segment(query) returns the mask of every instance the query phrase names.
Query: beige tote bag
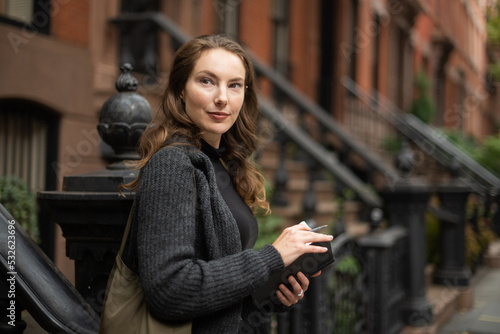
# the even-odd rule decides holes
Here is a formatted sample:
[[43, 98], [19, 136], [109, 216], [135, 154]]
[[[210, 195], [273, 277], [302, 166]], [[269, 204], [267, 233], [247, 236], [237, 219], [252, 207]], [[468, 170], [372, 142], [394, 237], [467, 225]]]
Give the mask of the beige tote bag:
[[154, 333], [169, 334], [187, 334], [191, 333], [192, 323], [190, 322], [177, 326], [164, 323], [156, 319], [149, 313], [146, 305], [143, 299], [143, 295], [138, 276], [126, 266], [122, 260], [122, 254], [130, 229], [132, 213], [130, 213], [121, 246], [108, 280], [107, 289], [100, 324], [100, 334], [150, 334]]

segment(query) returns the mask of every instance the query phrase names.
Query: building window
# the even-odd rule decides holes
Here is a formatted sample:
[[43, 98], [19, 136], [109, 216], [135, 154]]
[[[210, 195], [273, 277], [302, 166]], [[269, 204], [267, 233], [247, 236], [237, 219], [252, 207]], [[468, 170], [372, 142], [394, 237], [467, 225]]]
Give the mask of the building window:
[[26, 24], [30, 24], [33, 20], [33, 0], [0, 0], [0, 13], [4, 16], [13, 20], [15, 20]]
[[277, 71], [285, 76], [288, 74], [289, 64], [289, 29], [288, 25], [289, 17], [288, 2], [284, 0], [273, 0], [272, 14], [274, 23], [274, 64]]
[[24, 180], [32, 191], [55, 189], [57, 180], [55, 171], [51, 166], [51, 162], [56, 161], [57, 153], [57, 117], [47, 111], [42, 107], [28, 101], [16, 100], [1, 100], [0, 105], [0, 175], [16, 176]]
[[374, 27], [373, 32], [374, 38], [373, 42], [372, 69], [372, 85], [375, 95], [378, 95], [379, 84], [379, 70], [380, 42], [381, 44], [380, 37], [381, 27], [379, 15], [376, 14], [374, 18]]
[[[120, 25], [121, 32], [120, 41], [120, 51], [119, 60], [120, 64], [130, 63], [133, 67], [135, 72], [140, 73], [152, 78], [157, 78], [159, 71], [158, 65], [159, 61], [158, 48], [159, 50], [159, 34], [157, 26], [153, 22], [147, 21], [136, 22], [138, 23]], [[132, 15], [135, 14], [150, 12], [158, 12], [160, 8], [160, 0], [144, 0], [140, 1], [128, 0], [123, 0], [121, 4], [121, 11]]]
[[[58, 142], [58, 132], [59, 119], [57, 115], [43, 106], [30, 101], [14, 99], [2, 99], [0, 103], [0, 176], [15, 176], [23, 180], [33, 193], [42, 190], [57, 190], [57, 174], [53, 164], [57, 162]], [[39, 206], [38, 219], [41, 241], [40, 246], [50, 259], [54, 258], [54, 224], [49, 218], [47, 210], [43, 206]]]
[[356, 74], [357, 60], [358, 48], [357, 41], [358, 37], [357, 35], [358, 29], [357, 30], [358, 21], [359, 17], [358, 16], [359, 5], [358, 4], [358, 0], [353, 0], [351, 3], [351, 8], [350, 33], [351, 33], [350, 37], [351, 39], [350, 44], [352, 48], [350, 53], [349, 66], [349, 76], [352, 80], [356, 81]]
[[51, 0], [0, 0], [0, 22], [6, 23], [27, 29], [46, 34], [50, 33]]
[[240, 2], [232, 0], [224, 0], [222, 1], [215, 1], [214, 5], [221, 21], [221, 29], [224, 34], [230, 36], [236, 40], [238, 40], [239, 30], [239, 12]]
[[460, 132], [464, 134], [465, 128], [466, 112], [467, 112], [465, 104], [466, 104], [467, 93], [466, 86], [466, 79], [465, 72], [462, 70], [459, 71], [458, 94], [458, 109], [459, 115], [457, 127]]

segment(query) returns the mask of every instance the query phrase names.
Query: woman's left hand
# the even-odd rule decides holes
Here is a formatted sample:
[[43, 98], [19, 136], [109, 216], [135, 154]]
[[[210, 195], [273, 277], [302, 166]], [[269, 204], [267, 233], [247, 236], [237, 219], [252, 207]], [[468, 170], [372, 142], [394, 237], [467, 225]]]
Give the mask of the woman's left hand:
[[[301, 272], [297, 273], [298, 282], [293, 276], [289, 276], [288, 280], [293, 290], [293, 291], [288, 288], [283, 284], [279, 284], [279, 290], [276, 291], [276, 295], [282, 304], [288, 307], [295, 304], [304, 297], [304, 294], [307, 290], [309, 285], [309, 281], [305, 275]], [[311, 276], [314, 277], [321, 275], [321, 270], [319, 272]]]

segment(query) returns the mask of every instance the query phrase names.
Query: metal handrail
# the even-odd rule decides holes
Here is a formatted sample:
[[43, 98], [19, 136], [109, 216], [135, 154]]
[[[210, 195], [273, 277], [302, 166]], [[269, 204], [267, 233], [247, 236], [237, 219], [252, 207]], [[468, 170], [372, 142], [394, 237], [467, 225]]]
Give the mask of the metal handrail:
[[292, 140], [318, 162], [327, 170], [339, 178], [342, 183], [354, 191], [361, 200], [370, 207], [374, 208], [382, 206], [382, 199], [374, 192], [333, 155], [316, 142], [308, 135], [300, 129], [295, 127], [289, 123], [280, 111], [273, 107], [271, 103], [265, 99], [261, 97], [259, 102], [262, 113], [280, 129]]
[[285, 78], [275, 70], [262, 62], [250, 53], [255, 69], [266, 77], [276, 86], [292, 101], [300, 108], [316, 118], [324, 128], [332, 133], [348, 148], [352, 150], [362, 158], [372, 169], [381, 173], [387, 178], [389, 184], [396, 182], [400, 177], [396, 171], [385, 164], [375, 155], [368, 149], [352, 139], [348, 133], [344, 129], [328, 112], [297, 89]]
[[439, 131], [433, 127], [423, 122], [412, 114], [405, 113], [381, 94], [373, 95], [366, 91], [350, 78], [344, 77], [340, 82], [347, 90], [365, 103], [372, 111], [395, 127], [399, 132], [412, 141], [424, 151], [433, 157], [441, 164], [447, 168], [456, 161], [461, 171], [479, 184], [474, 185], [469, 183], [478, 193], [496, 196], [500, 190], [500, 179], [495, 175], [476, 161], [455, 145]]

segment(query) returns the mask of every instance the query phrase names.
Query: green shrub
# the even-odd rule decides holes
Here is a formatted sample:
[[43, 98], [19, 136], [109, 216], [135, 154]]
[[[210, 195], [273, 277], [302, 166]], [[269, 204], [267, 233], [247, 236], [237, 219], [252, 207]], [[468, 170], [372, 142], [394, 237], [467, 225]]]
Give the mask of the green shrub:
[[283, 218], [271, 213], [267, 215], [258, 215], [257, 219], [259, 227], [259, 231], [258, 238], [254, 247], [254, 249], [260, 249], [266, 245], [273, 243], [277, 239], [281, 232], [283, 225]]
[[[255, 245], [253, 249], [260, 249], [266, 245], [274, 242], [278, 237], [280, 235], [283, 228], [283, 218], [272, 213], [267, 214], [267, 215], [259, 211], [256, 215], [258, 223], [259, 229], [258, 237]], [[268, 200], [271, 198], [273, 190], [269, 183], [266, 186], [266, 197]]]
[[494, 63], [489, 65], [489, 71], [492, 77], [493, 81], [498, 82], [500, 81], [500, 64], [496, 63]]
[[466, 252], [465, 254], [467, 267], [473, 272], [474, 272], [477, 265], [480, 261], [480, 257], [482, 253], [482, 248], [478, 236], [473, 227], [471, 223], [467, 222], [465, 226], [465, 248]]
[[362, 269], [360, 264], [358, 260], [353, 256], [352, 255], [348, 255], [343, 258], [339, 263], [336, 269], [339, 274], [341, 274], [349, 276], [352, 278], [356, 277], [360, 274]]
[[442, 131], [447, 138], [459, 148], [466, 153], [472, 157], [472, 158], [477, 159], [478, 152], [479, 146], [474, 137], [470, 135], [466, 135], [459, 131], [451, 129], [443, 129]]
[[[492, 221], [488, 214], [484, 215], [484, 204], [478, 203], [476, 197], [470, 196], [466, 206], [465, 229], [465, 259], [467, 267], [473, 272], [481, 262], [482, 258], [492, 241], [498, 240], [498, 237], [493, 230]], [[437, 265], [439, 264], [441, 252], [440, 244], [441, 222], [431, 213], [427, 211], [425, 215], [426, 233], [426, 244], [427, 263]], [[473, 219], [477, 219], [477, 228], [474, 228]], [[439, 205], [439, 203], [434, 204]]]
[[35, 195], [31, 193], [24, 181], [16, 177], [10, 176], [2, 176], [0, 179], [0, 202], [11, 214], [14, 218], [32, 238], [35, 242], [39, 243], [39, 235], [36, 204], [36, 199]]
[[490, 170], [495, 174], [500, 175], [500, 138], [495, 136], [490, 136], [485, 139], [480, 147], [479, 154], [477, 159], [479, 163]]
[[334, 333], [354, 333], [355, 329], [360, 317], [358, 310], [359, 295], [356, 288], [357, 279], [362, 270], [361, 265], [357, 259], [351, 255], [346, 255], [338, 264], [335, 271], [335, 275], [331, 275], [327, 283], [330, 297], [330, 303], [334, 303], [335, 315]]
[[480, 164], [498, 176], [500, 176], [500, 138], [497, 136], [490, 136], [484, 139], [481, 145], [478, 144], [472, 136], [463, 134], [457, 131], [449, 130], [445, 130], [443, 131], [447, 138], [463, 151]]
[[494, 4], [496, 5], [488, 6], [486, 16], [486, 23], [487, 39], [489, 44], [496, 46], [500, 45], [500, 15], [497, 13], [500, 8], [500, 4], [496, 3]]
[[426, 232], [426, 253], [427, 263], [431, 264], [438, 265], [440, 258], [440, 223], [438, 219], [431, 213], [427, 211], [425, 214]]
[[399, 151], [401, 150], [402, 144], [401, 138], [397, 135], [389, 135], [384, 138], [382, 145], [383, 149], [389, 153], [394, 156], [396, 156]]
[[415, 87], [417, 92], [417, 96], [412, 103], [411, 107], [410, 112], [425, 123], [429, 123], [434, 116], [435, 112], [435, 107], [433, 102], [430, 96], [429, 91], [430, 83], [424, 70], [422, 68], [418, 74], [415, 81]]

